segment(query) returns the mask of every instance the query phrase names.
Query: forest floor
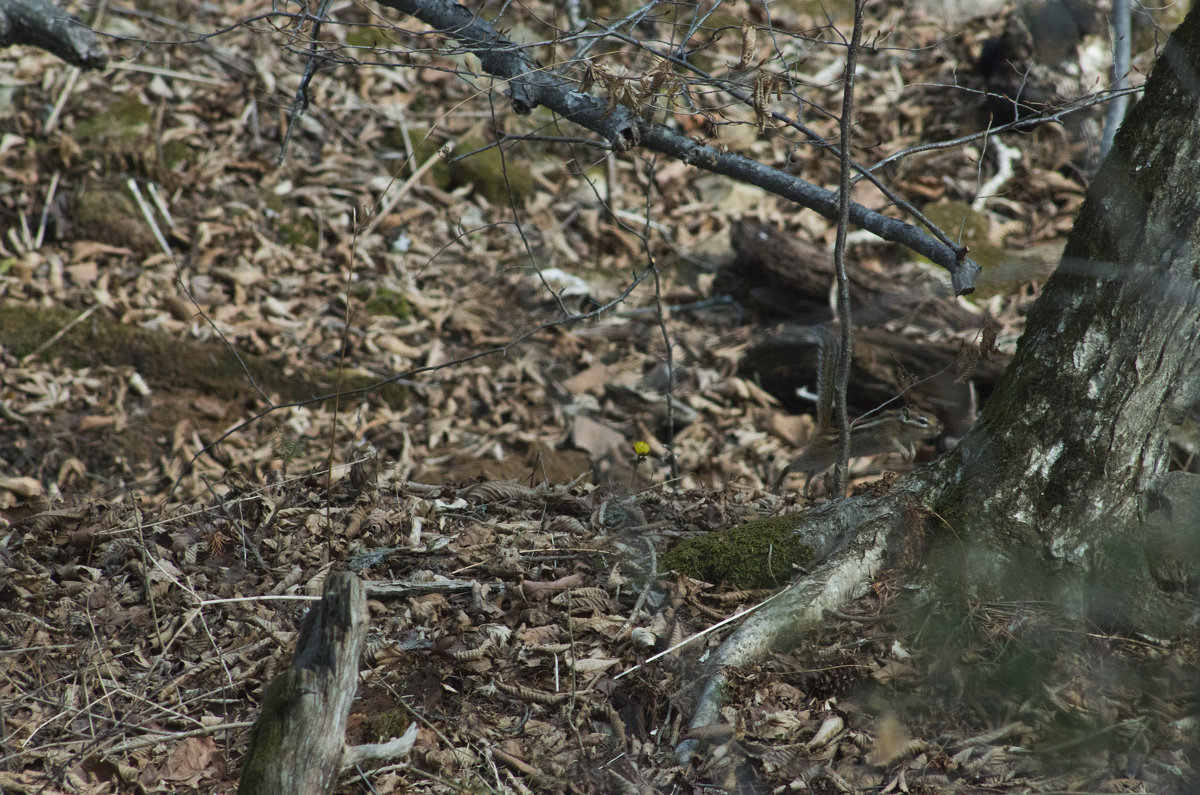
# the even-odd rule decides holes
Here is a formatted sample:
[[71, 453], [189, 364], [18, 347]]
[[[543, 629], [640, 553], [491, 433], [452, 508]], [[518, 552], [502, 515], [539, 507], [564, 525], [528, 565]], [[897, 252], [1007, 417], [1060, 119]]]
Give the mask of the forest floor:
[[[500, 92], [410, 19], [355, 3], [334, 3], [320, 35], [322, 59], [277, 165], [307, 62], [309, 24], [242, 5], [176, 3], [105, 9], [97, 27], [114, 35], [112, 68], [83, 74], [32, 48], [0, 50], [0, 681], [0, 792], [232, 792], [266, 682], [287, 665], [302, 615], [332, 569], [350, 569], [367, 582], [372, 623], [347, 739], [376, 743], [420, 724], [410, 756], [344, 774], [339, 792], [1185, 792], [1197, 773], [1197, 656], [1191, 644], [1059, 622], [1045, 604], [974, 604], [954, 619], [885, 608], [903, 602], [904, 582], [889, 576], [801, 646], [734, 677], [722, 729], [696, 733], [704, 750], [686, 767], [676, 762], [708, 656], [735, 624], [698, 634], [772, 593], [656, 569], [659, 556], [678, 541], [803, 506], [768, 487], [812, 427], [738, 367], [762, 326], [713, 291], [735, 221], [750, 217], [826, 249], [835, 238], [831, 222], [757, 191], [638, 150], [610, 159], [543, 111], [515, 118]], [[964, 303], [1008, 352], [1083, 198], [1094, 150], [1087, 124], [1070, 122], [915, 155], [888, 173], [889, 186], [964, 236], [988, 267], [979, 293]], [[868, 29], [890, 32], [861, 60], [856, 137], [863, 162], [983, 129], [974, 60], [1001, 20], [968, 20], [953, 30], [901, 4], [877, 4]], [[670, 112], [671, 123], [830, 187], [838, 162], [778, 130], [759, 131], [755, 112], [698, 83], [689, 89], [705, 113]], [[834, 138], [840, 52], [824, 20], [777, 8], [779, 40], [803, 45], [805, 122]], [[945, 290], [945, 276], [899, 249], [855, 237], [850, 265], [876, 283]], [[558, 10], [533, 4], [502, 26], [515, 38], [543, 42]], [[456, 157], [495, 141], [500, 133], [543, 135], [451, 163], [437, 153], [452, 141]], [[639, 39], [668, 38], [684, 23], [664, 17], [634, 27]], [[894, 456], [864, 463], [857, 485], [906, 465]], [[740, 60], [737, 17], [711, 52]], [[646, 61], [605, 44], [606, 61], [646, 71]], [[863, 183], [854, 198], [881, 209], [887, 202]], [[1157, 45], [1152, 35], [1134, 62], [1144, 75]]]

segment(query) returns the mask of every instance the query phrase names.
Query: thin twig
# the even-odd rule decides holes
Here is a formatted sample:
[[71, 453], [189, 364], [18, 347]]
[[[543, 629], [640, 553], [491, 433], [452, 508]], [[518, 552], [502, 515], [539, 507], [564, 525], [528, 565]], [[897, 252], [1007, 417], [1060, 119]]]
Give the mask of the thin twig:
[[253, 726], [253, 721], [239, 721], [219, 724], [212, 726], [179, 732], [163, 732], [157, 735], [127, 742], [109, 749], [104, 749], [105, 755], [115, 755], [158, 743], [168, 742], [190, 737], [204, 736], [233, 729], [248, 728]]
[[21, 359], [21, 364], [26, 364], [38, 356], [44, 351], [60, 339], [76, 325], [85, 320], [93, 313], [103, 305], [98, 303], [91, 306], [65, 325], [62, 329]]
[[843, 99], [840, 122], [840, 175], [838, 220], [834, 253], [837, 294], [836, 308], [841, 326], [841, 349], [835, 378], [834, 407], [838, 435], [837, 458], [834, 469], [833, 493], [839, 498], [845, 495], [850, 447], [850, 428], [847, 415], [846, 396], [853, 349], [853, 332], [851, 320], [849, 285], [845, 262], [845, 252], [850, 216], [851, 162], [851, 142], [855, 73], [862, 34], [864, 0], [855, 0], [854, 21], [851, 39], [847, 47]]
[[154, 217], [151, 209], [143, 197], [135, 179], [131, 176], [126, 183], [154, 236], [160, 247], [169, 260], [174, 261], [175, 257], [161, 230]]
[[383, 218], [389, 214], [395, 206], [409, 191], [416, 182], [440, 159], [448, 158], [454, 149], [455, 143], [452, 139], [444, 144], [438, 152], [430, 156], [398, 189], [383, 200], [371, 221], [363, 228], [361, 235], [365, 237], [371, 235]]
[[650, 657], [643, 662], [621, 672], [613, 677], [614, 680], [619, 679], [642, 668], [659, 659], [673, 653], [679, 649], [720, 629], [732, 623], [740, 620], [759, 610], [779, 597], [787, 591], [781, 590], [759, 603], [736, 613], [697, 633], [684, 639], [661, 652]]
[[[380, 0], [381, 4], [415, 16], [434, 29], [452, 31], [462, 53], [476, 53], [484, 70], [506, 82], [506, 89], [515, 112], [525, 116], [541, 105], [603, 136], [620, 152], [639, 147], [665, 154], [682, 162], [761, 188], [829, 218], [837, 217], [838, 194], [748, 157], [709, 144], [699, 143], [682, 132], [643, 118], [642, 114], [621, 104], [611, 108], [603, 99], [579, 92], [572, 82], [537, 62], [527, 50], [500, 33], [489, 21], [451, 0]], [[883, 238], [911, 248], [949, 271], [955, 294], [971, 293], [979, 273], [979, 265], [966, 257], [963, 249], [946, 243], [901, 220], [895, 219], [857, 203], [850, 203], [850, 220]]]
[[228, 85], [228, 78], [218, 78], [192, 74], [171, 69], [127, 61], [114, 61], [109, 64], [110, 68], [121, 70], [138, 72], [175, 79], [222, 87]]
[[37, 234], [33, 242], [33, 249], [36, 250], [40, 248], [42, 244], [47, 226], [49, 213], [55, 196], [59, 180], [61, 176], [61, 171], [56, 170], [53, 175], [44, 201]]
[[313, 25], [309, 43], [309, 48], [305, 71], [295, 94], [285, 133], [276, 162], [277, 167], [282, 165], [296, 124], [307, 108], [309, 103], [308, 89], [314, 74], [319, 60], [318, 48], [321, 26], [332, 0], [323, 0], [315, 16], [304, 13], [300, 18], [300, 25], [306, 20], [311, 20]]

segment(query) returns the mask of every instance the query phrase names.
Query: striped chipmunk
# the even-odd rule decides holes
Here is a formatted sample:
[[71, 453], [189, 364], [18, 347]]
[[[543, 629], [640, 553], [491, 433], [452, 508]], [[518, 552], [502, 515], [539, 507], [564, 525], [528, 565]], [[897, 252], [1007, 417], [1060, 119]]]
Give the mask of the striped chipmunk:
[[[813, 327], [813, 338], [818, 350], [817, 427], [811, 440], [802, 453], [791, 461], [775, 480], [774, 491], [778, 492], [786, 476], [792, 472], [805, 472], [803, 496], [808, 496], [811, 481], [834, 465], [837, 459], [838, 431], [832, 424], [833, 377], [838, 358], [838, 341], [829, 327]], [[911, 405], [895, 410], [877, 412], [851, 424], [849, 457], [854, 458], [898, 451], [907, 461], [915, 457], [915, 443], [939, 435], [944, 427], [937, 417]]]

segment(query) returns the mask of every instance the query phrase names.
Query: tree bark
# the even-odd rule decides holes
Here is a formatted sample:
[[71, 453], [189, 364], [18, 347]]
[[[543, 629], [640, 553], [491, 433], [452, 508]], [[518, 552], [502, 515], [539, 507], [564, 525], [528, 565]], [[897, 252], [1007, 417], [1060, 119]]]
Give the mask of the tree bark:
[[[985, 599], [1045, 600], [1108, 624], [1159, 632], [1171, 617], [1159, 587], [1182, 562], [1163, 561], [1162, 544], [1180, 551], [1185, 576], [1196, 575], [1197, 529], [1188, 523], [1200, 505], [1200, 477], [1168, 472], [1167, 428], [1181, 421], [1200, 394], [1200, 114], [1195, 78], [1200, 72], [1200, 8], [1194, 8], [1169, 39], [1145, 87], [1144, 96], [1125, 121], [1082, 206], [1060, 264], [1031, 311], [1015, 357], [975, 425], [954, 449], [930, 466], [904, 477], [887, 494], [834, 502], [797, 519], [797, 532], [848, 541], [746, 622], [715, 653], [692, 723], [695, 728], [717, 720], [727, 667], [748, 664], [821, 625], [824, 608], [860, 593], [883, 568], [908, 568], [916, 550], [923, 569], [914, 573], [930, 597], [963, 603]], [[692, 758], [697, 745], [689, 740], [677, 749], [682, 762]]]
[[1200, 394], [1200, 193], [1200, 110], [1194, 77], [1200, 73], [1200, 10], [1194, 9], [1169, 40], [1146, 85], [1143, 98], [1128, 117], [1088, 191], [1058, 267], [1029, 314], [1026, 331], [1002, 381], [966, 438], [922, 479], [942, 490], [938, 514], [958, 517], [952, 524], [974, 536], [976, 564], [967, 569], [977, 580], [1025, 587], [1018, 562], [1039, 559], [1048, 572], [1083, 574], [1102, 588], [1080, 589], [1073, 576], [1059, 576], [1055, 596], [1078, 608], [1089, 606], [1118, 619], [1101, 601], [1106, 590], [1134, 608], [1128, 619], [1152, 613], [1156, 596], [1150, 588], [1140, 543], [1143, 496], [1157, 489], [1168, 465], [1167, 428], [1180, 422]]
[[[1048, 598], [1069, 609], [1115, 623], [1135, 623], [1144, 628], [1165, 617], [1145, 554], [1143, 518], [1167, 479], [1169, 426], [1179, 423], [1200, 394], [1200, 138], [1200, 102], [1196, 101], [1193, 76], [1200, 73], [1200, 9], [1194, 9], [1171, 37], [1145, 87], [1144, 97], [1130, 114], [1088, 192], [1060, 264], [1031, 311], [1014, 359], [966, 438], [936, 463], [901, 479], [888, 495], [844, 502], [807, 516], [797, 529], [805, 534], [820, 526], [822, 535], [870, 527], [884, 514], [891, 515], [889, 550], [911, 549], [912, 523], [899, 520], [926, 506], [935, 512], [921, 529], [956, 551], [922, 574], [925, 581], [972, 598]], [[799, 626], [745, 628], [746, 636], [730, 640], [742, 649], [726, 659], [744, 662]], [[901, 560], [893, 553], [884, 565], [896, 566]], [[811, 576], [795, 586], [799, 591], [810, 586]]]
[[103, 68], [107, 62], [107, 51], [93, 31], [60, 9], [44, 0], [0, 0], [0, 47], [22, 44], [26, 44], [44, 49], [72, 64], [83, 68]]

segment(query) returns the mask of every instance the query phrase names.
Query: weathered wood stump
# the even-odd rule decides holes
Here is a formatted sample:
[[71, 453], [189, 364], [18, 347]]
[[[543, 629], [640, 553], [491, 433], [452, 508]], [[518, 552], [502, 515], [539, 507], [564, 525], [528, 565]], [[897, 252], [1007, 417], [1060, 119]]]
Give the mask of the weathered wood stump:
[[359, 658], [368, 628], [368, 614], [364, 586], [350, 572], [334, 572], [326, 580], [321, 601], [309, 610], [298, 635], [296, 652], [288, 669], [274, 678], [265, 692], [261, 715], [253, 727], [238, 790], [241, 795], [318, 795], [331, 792], [342, 769], [363, 759], [401, 756], [410, 750], [416, 734], [414, 724], [404, 736], [389, 743], [348, 748], [344, 740], [348, 714], [356, 690]]

